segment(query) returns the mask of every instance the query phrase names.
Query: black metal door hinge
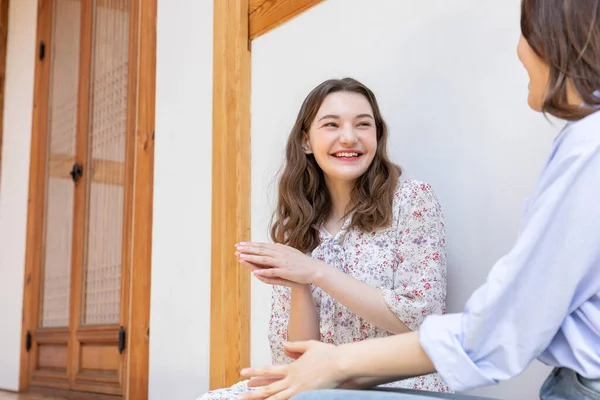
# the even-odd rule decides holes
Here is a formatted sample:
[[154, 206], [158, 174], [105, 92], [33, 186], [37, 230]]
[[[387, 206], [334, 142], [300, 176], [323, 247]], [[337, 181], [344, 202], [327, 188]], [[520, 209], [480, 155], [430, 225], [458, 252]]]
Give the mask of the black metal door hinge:
[[122, 354], [125, 349], [126, 334], [123, 326], [121, 326], [119, 330], [118, 341], [118, 349], [120, 354]]
[[32, 336], [30, 331], [27, 331], [26, 335], [25, 346], [27, 352], [29, 352], [32, 346]]
[[73, 181], [76, 183], [83, 175], [83, 167], [81, 164], [77, 163], [75, 163], [70, 173], [71, 176]]
[[39, 60], [44, 60], [45, 56], [45, 54], [46, 46], [44, 41], [41, 41], [39, 45]]

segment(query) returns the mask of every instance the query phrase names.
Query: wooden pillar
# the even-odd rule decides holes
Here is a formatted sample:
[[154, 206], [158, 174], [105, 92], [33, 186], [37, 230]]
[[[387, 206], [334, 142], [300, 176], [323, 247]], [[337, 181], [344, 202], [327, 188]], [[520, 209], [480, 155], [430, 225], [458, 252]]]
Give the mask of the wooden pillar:
[[226, 387], [239, 381], [241, 369], [250, 364], [250, 276], [248, 271], [239, 264], [235, 255], [234, 243], [250, 240], [250, 84], [251, 54], [249, 50], [249, 0], [214, 0], [213, 98], [212, 229], [210, 352], [210, 389]]

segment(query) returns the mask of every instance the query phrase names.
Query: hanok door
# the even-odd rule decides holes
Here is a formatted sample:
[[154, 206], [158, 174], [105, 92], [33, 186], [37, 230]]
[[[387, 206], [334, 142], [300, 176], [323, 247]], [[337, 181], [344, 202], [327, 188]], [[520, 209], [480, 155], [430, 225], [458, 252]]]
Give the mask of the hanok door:
[[132, 153], [135, 118], [135, 81], [137, 62], [130, 62], [130, 53], [136, 54], [136, 32], [130, 0], [39, 0], [38, 16], [39, 60], [36, 94], [34, 125], [39, 135], [39, 154], [32, 161], [32, 179], [37, 179], [37, 192], [44, 195], [36, 211], [34, 250], [34, 285], [31, 312], [38, 325], [27, 332], [29, 387], [64, 389], [121, 396], [124, 392], [127, 354], [126, 344], [131, 224]]

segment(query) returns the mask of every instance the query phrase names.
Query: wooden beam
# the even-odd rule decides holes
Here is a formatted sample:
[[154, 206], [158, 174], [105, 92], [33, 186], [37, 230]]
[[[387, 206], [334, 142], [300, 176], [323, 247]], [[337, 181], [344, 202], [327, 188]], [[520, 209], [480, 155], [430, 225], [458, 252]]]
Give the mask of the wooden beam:
[[264, 3], [269, 0], [249, 0], [249, 14], [251, 14], [257, 9]]
[[5, 80], [7, 43], [9, 0], [0, 0], [0, 172], [1, 174], [2, 156], [2, 147], [3, 125], [4, 96], [5, 90]]
[[251, 55], [249, 50], [248, 20], [249, 0], [214, 0], [213, 100], [212, 235], [210, 350], [210, 389], [230, 386], [240, 380], [240, 369], [249, 366], [250, 358], [250, 275], [246, 268], [241, 268], [235, 255], [234, 243], [250, 239], [250, 79]]
[[258, 0], [254, 0], [253, 4], [256, 8], [250, 11], [249, 22], [249, 36], [251, 40], [272, 30], [301, 13], [322, 2], [324, 0], [267, 0], [258, 5]]

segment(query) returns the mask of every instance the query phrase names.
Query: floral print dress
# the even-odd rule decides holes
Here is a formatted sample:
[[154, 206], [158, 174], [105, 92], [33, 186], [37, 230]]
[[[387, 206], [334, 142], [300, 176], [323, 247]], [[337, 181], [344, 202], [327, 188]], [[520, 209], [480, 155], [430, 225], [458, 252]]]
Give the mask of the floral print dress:
[[[416, 180], [400, 180], [394, 195], [392, 225], [385, 229], [373, 232], [362, 232], [355, 229], [348, 229], [351, 217], [346, 221], [341, 230], [334, 235], [330, 235], [325, 229], [321, 229], [319, 246], [313, 250], [311, 256], [350, 275], [356, 279], [379, 288], [386, 304], [410, 330], [417, 330], [427, 315], [446, 313], [446, 253], [444, 221], [440, 205], [430, 185]], [[321, 341], [336, 345], [392, 335], [357, 316], [318, 287], [313, 286], [312, 291], [319, 318]], [[287, 329], [291, 300], [290, 289], [282, 286], [273, 286], [269, 327], [269, 338], [273, 364], [281, 364], [293, 361], [283, 354], [283, 344], [287, 339]], [[434, 373], [387, 384], [383, 386], [439, 392], [451, 392], [439, 374]], [[210, 391], [198, 400], [218, 400], [235, 399], [239, 394], [251, 390], [245, 380], [229, 388]]]

